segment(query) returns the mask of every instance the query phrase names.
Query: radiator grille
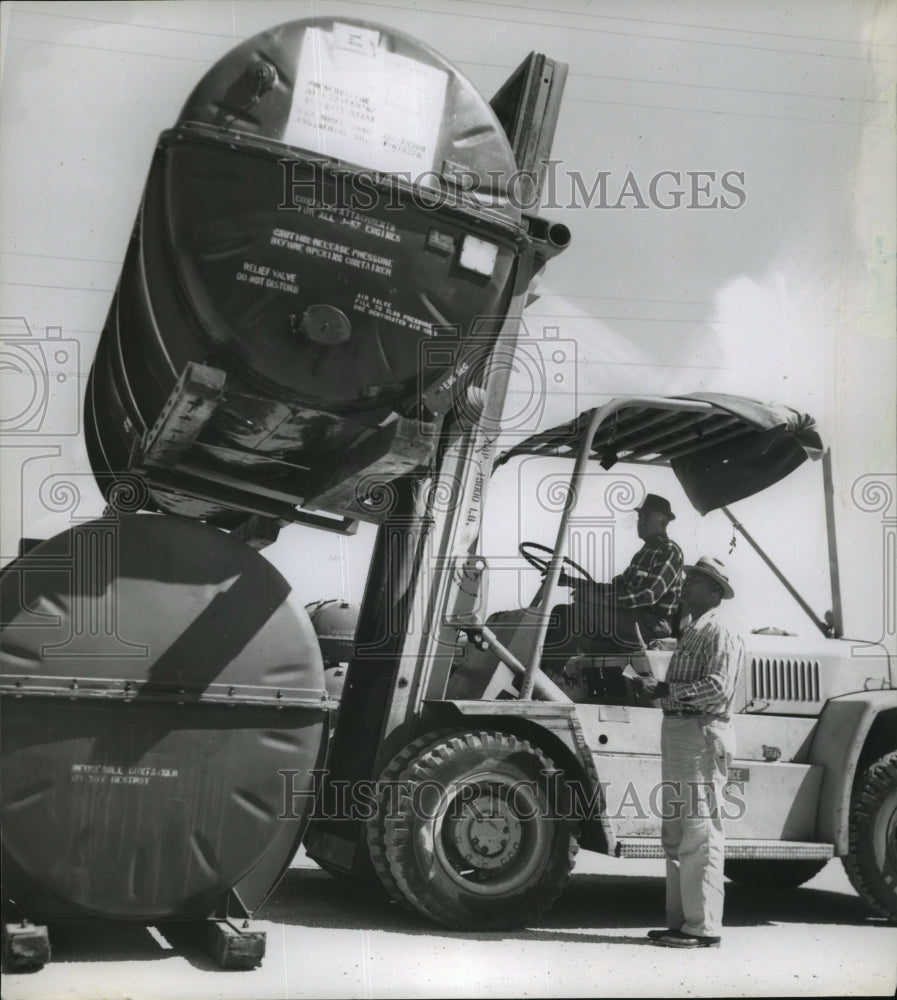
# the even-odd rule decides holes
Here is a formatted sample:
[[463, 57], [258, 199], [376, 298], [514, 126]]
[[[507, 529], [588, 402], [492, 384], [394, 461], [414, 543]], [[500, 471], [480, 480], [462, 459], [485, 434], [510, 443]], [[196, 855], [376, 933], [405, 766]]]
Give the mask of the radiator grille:
[[770, 658], [754, 658], [751, 662], [751, 673], [752, 695], [753, 699], [807, 702], [818, 701], [820, 697], [819, 676], [819, 661]]

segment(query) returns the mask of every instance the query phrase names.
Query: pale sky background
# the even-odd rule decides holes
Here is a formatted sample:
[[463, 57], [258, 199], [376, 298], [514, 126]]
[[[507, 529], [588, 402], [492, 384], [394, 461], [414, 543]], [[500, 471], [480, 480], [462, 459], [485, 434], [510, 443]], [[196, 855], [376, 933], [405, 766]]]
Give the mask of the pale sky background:
[[[744, 204], [736, 209], [643, 208], [562, 207], [544, 211], [571, 229], [572, 247], [550, 265], [526, 320], [534, 339], [553, 329], [566, 346], [560, 391], [546, 397], [542, 421], [546, 427], [612, 395], [716, 390], [782, 402], [815, 415], [833, 449], [847, 635], [877, 640], [895, 627], [884, 623], [885, 602], [894, 600], [894, 569], [885, 563], [885, 541], [897, 532], [895, 449], [895, 114], [897, 51], [896, 3], [734, 0], [727, 2], [530, 2], [220, 2], [172, 3], [5, 3], [2, 7], [2, 88], [0, 92], [0, 315], [25, 319], [38, 339], [60, 327], [64, 358], [51, 374], [49, 403], [40, 434], [2, 434], [2, 557], [13, 556], [20, 534], [47, 536], [101, 510], [79, 430], [83, 387], [120, 269], [158, 134], [173, 124], [194, 83], [233, 45], [282, 21], [323, 14], [359, 17], [404, 30], [442, 52], [488, 98], [532, 49], [570, 65], [554, 149], [560, 203], [570, 198], [569, 174], [580, 173], [589, 185], [606, 170], [608, 199], [615, 203], [629, 171], [644, 193], [659, 171], [715, 171], [714, 196], [726, 171], [743, 173]], [[821, 615], [828, 605], [820, 468], [808, 464], [795, 477], [735, 509]], [[730, 556], [731, 529], [720, 513], [693, 517], [677, 484], [659, 478], [644, 485], [667, 494], [679, 514], [672, 531], [690, 559], [709, 551], [727, 559], [738, 591], [737, 618], [747, 626], [778, 625], [813, 634], [813, 628], [741, 539]], [[513, 556], [520, 538], [553, 543], [553, 520], [540, 508], [531, 465], [505, 467], [492, 485], [481, 550], [494, 561], [490, 607], [511, 606], [535, 587], [534, 575], [518, 579]], [[364, 524], [353, 539], [291, 527], [267, 553], [304, 599], [361, 597], [374, 528]], [[620, 569], [636, 546], [634, 519], [621, 517], [616, 548]], [[524, 366], [508, 405], [526, 408], [529, 375]], [[22, 392], [7, 371], [1, 387]]]

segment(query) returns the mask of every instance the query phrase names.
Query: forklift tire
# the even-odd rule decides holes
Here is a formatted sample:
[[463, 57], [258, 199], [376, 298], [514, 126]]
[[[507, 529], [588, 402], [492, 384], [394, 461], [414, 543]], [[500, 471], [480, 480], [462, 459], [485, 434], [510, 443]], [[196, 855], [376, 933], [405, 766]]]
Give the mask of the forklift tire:
[[390, 899], [410, 910], [414, 909], [406, 899], [390, 868], [386, 845], [386, 819], [395, 808], [395, 790], [398, 786], [399, 777], [405, 769], [423, 750], [439, 745], [452, 730], [448, 729], [437, 730], [415, 739], [400, 751], [386, 766], [380, 774], [374, 806], [374, 814], [367, 824], [368, 856], [384, 890]]
[[522, 926], [549, 908], [567, 884], [578, 848], [577, 827], [569, 818], [569, 795], [562, 773], [546, 755], [523, 739], [501, 732], [466, 731], [415, 741], [383, 772], [392, 790], [384, 788], [380, 802], [385, 805], [369, 826], [371, 856], [378, 871], [387, 868], [384, 884], [433, 921], [455, 930], [502, 930]]
[[892, 752], [881, 758], [867, 769], [856, 785], [851, 811], [848, 846], [848, 853], [842, 860], [849, 879], [860, 896], [873, 910], [893, 920], [897, 920], [897, 752]]
[[797, 888], [817, 875], [828, 864], [827, 859], [729, 859], [724, 862], [724, 875], [734, 883], [748, 887], [766, 890], [787, 890]]
[[373, 818], [366, 823], [368, 856], [384, 890], [393, 901], [414, 912], [414, 908], [410, 905], [392, 872], [387, 855], [385, 832], [385, 819], [395, 808], [395, 796], [400, 776], [411, 762], [423, 751], [440, 744], [452, 730], [443, 729], [430, 732], [414, 740], [392, 759], [380, 774]]

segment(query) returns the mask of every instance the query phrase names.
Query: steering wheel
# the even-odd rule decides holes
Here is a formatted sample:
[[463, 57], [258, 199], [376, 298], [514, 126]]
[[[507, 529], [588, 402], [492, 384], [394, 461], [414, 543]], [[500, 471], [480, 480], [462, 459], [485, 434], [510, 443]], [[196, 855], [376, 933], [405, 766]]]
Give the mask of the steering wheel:
[[[536, 555], [533, 550], [546, 553], [551, 557], [553, 550], [547, 546], [534, 542], [524, 541], [519, 544], [519, 554], [532, 566], [541, 572], [543, 576], [547, 575], [551, 559], [542, 558]], [[566, 555], [562, 562], [562, 571], [559, 580], [559, 585], [569, 585], [574, 582], [580, 581], [598, 585], [590, 573]], [[564, 567], [569, 567], [576, 572], [572, 577], [566, 573]]]

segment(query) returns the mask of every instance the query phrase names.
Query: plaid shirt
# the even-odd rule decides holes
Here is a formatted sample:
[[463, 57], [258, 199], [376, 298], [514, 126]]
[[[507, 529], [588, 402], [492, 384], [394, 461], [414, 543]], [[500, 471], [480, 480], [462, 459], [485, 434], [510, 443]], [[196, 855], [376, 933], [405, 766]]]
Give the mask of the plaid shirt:
[[718, 609], [714, 608], [704, 614], [684, 630], [672, 658], [665, 678], [670, 687], [670, 695], [661, 699], [661, 707], [668, 710], [698, 709], [709, 714], [727, 717], [730, 711], [738, 677], [744, 658], [744, 646], [741, 638], [718, 620]]
[[663, 538], [659, 543], [652, 546], [646, 543], [635, 555], [626, 570], [614, 579], [612, 584], [618, 606], [626, 608], [652, 607], [660, 617], [670, 618], [678, 605], [682, 586], [684, 558], [680, 547], [669, 538]]

